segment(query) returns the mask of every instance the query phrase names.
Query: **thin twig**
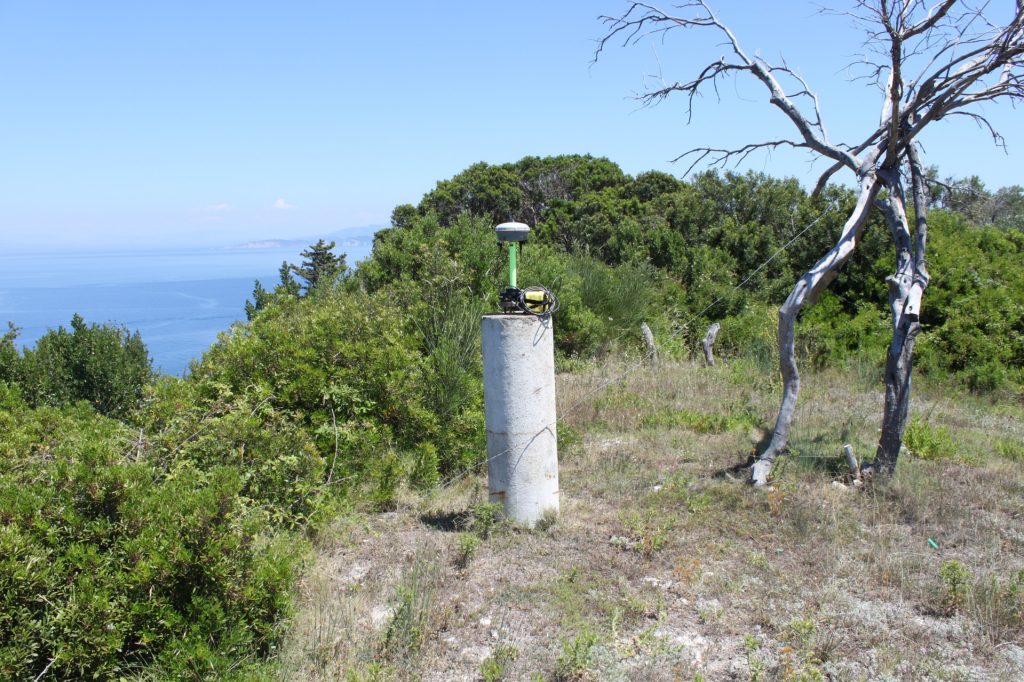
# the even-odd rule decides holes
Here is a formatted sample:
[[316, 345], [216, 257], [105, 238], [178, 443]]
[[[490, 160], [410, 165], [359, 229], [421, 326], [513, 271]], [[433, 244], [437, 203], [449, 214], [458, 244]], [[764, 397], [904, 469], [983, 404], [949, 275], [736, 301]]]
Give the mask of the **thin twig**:
[[48, 671], [53, 664], [56, 660], [56, 656], [48, 662], [44, 669], [40, 672], [38, 676], [35, 677], [33, 682], [39, 682]]

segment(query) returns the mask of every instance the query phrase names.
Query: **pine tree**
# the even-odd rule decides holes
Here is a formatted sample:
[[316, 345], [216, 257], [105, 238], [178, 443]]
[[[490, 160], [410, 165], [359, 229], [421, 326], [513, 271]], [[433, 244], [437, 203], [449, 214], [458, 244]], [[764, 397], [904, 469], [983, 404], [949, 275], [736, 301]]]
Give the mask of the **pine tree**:
[[345, 253], [337, 257], [332, 251], [335, 246], [334, 240], [328, 243], [321, 239], [301, 254], [304, 259], [301, 265], [290, 265], [290, 271], [306, 282], [305, 293], [307, 295], [318, 287], [325, 284], [328, 286], [344, 274], [347, 269]]

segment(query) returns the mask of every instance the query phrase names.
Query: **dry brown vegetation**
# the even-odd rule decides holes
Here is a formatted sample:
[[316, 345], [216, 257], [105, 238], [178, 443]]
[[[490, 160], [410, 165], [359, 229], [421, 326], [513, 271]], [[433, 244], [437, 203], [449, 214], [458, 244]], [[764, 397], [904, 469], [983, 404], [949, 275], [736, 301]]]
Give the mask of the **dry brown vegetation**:
[[631, 372], [607, 385], [623, 368], [607, 367], [559, 376], [560, 428], [566, 442], [561, 453], [562, 515], [542, 530], [525, 531], [496, 520], [486, 501], [485, 476], [469, 477], [427, 496], [405, 494], [394, 513], [347, 516], [325, 537], [301, 587], [300, 607], [280, 657], [281, 678], [320, 680], [416, 679], [421, 680], [1014, 680], [1024, 675], [1024, 407], [920, 387], [908, 448], [894, 481], [855, 488], [842, 485], [844, 442], [860, 453], [874, 452], [881, 395], [870, 372], [808, 376], [790, 448], [769, 491], [752, 490], [736, 467], [747, 460], [777, 406], [780, 388], [772, 373], [740, 361], [710, 368], [684, 363]]

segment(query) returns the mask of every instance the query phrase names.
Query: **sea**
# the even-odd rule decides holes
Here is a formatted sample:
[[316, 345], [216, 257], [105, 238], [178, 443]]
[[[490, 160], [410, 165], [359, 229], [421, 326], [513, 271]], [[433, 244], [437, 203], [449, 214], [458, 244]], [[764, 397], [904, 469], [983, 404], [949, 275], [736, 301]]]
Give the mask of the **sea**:
[[[268, 290], [278, 283], [281, 262], [300, 263], [301, 243], [260, 242], [254, 245], [197, 249], [18, 254], [0, 254], [0, 333], [7, 331], [7, 321], [18, 327], [17, 345], [30, 347], [49, 330], [69, 326], [72, 315], [79, 313], [87, 323], [112, 323], [140, 333], [158, 372], [178, 377], [187, 374], [191, 360], [200, 358], [220, 334], [245, 317], [244, 307], [258, 279]], [[348, 264], [353, 264], [369, 255], [372, 247], [372, 235], [341, 241], [334, 253], [346, 253]]]

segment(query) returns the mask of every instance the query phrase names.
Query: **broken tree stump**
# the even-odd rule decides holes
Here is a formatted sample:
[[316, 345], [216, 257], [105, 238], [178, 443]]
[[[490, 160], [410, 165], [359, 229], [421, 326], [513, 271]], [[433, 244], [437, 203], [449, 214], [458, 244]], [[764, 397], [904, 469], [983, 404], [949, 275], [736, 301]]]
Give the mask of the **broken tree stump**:
[[649, 364], [656, 365], [658, 360], [656, 347], [653, 333], [647, 323], [643, 322], [641, 325], [641, 331], [648, 351], [647, 354], [647, 360]]
[[701, 343], [705, 358], [706, 366], [714, 366], [713, 346], [720, 329], [720, 324], [716, 322], [711, 325]]

